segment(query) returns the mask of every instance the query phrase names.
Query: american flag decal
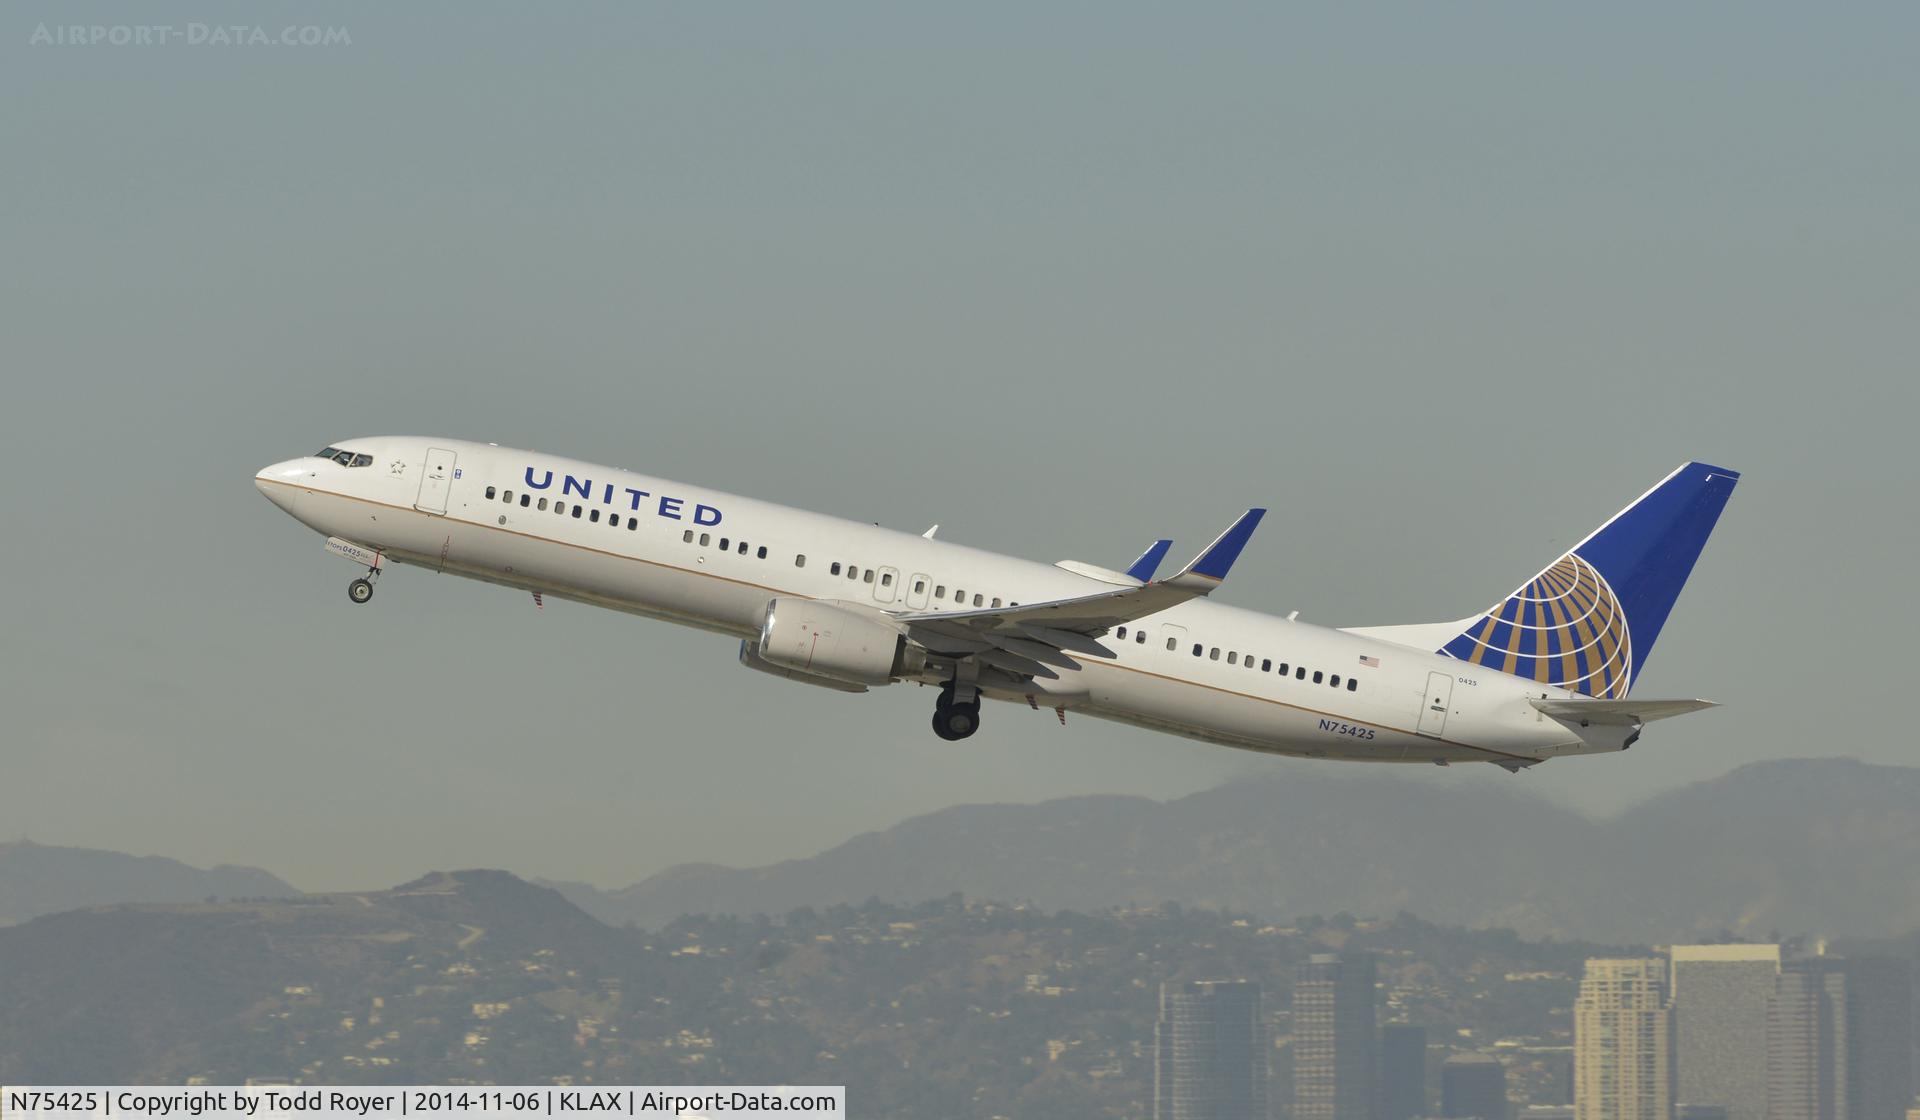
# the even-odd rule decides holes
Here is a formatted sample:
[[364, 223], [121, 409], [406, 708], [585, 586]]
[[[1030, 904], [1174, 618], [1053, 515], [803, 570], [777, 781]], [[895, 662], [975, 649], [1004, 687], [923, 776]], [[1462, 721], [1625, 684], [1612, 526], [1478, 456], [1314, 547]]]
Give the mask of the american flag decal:
[[1380, 660], [1376, 657], [1365, 655], [1360, 655], [1359, 660], [1360, 664], [1370, 667], [1376, 668], [1380, 667]]

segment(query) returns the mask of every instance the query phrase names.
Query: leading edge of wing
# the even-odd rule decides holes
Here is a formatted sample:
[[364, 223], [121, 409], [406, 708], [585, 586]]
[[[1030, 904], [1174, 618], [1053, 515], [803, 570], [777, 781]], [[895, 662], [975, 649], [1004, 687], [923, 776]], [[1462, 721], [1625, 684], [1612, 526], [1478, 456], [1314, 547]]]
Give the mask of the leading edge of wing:
[[1132, 620], [1149, 616], [1191, 599], [1207, 595], [1223, 581], [1267, 511], [1255, 507], [1245, 512], [1204, 550], [1178, 572], [1164, 580], [1067, 599], [1011, 607], [952, 611], [915, 611], [894, 614], [896, 620], [914, 625], [953, 624], [975, 634], [1001, 627], [1036, 625], [1072, 633], [1095, 633]]

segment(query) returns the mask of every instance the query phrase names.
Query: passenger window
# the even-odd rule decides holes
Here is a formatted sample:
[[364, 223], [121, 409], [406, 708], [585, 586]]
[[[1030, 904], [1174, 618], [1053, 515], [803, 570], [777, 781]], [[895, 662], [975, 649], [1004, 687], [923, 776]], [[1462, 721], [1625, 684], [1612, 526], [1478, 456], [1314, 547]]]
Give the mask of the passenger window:
[[923, 593], [925, 587], [924, 581], [916, 579], [913, 586], [912, 592], [915, 594]]
[[1116, 635], [1118, 639], [1123, 641], [1127, 638], [1128, 630], [1127, 626], [1122, 626], [1117, 629]]
[[1313, 683], [1318, 684], [1322, 683], [1323, 679], [1323, 675], [1322, 671], [1315, 670], [1312, 675], [1312, 679]]
[[1144, 630], [1136, 630], [1135, 635], [1136, 644], [1144, 644], [1146, 640], [1146, 635]]
[[1347, 691], [1352, 692], [1357, 691], [1357, 679], [1353, 678], [1349, 678], [1346, 683], [1346, 687]]
[[1238, 653], [1229, 651], [1227, 655], [1226, 660], [1229, 665], [1238, 665]]
[[1255, 659], [1250, 655], [1246, 655], [1243, 661], [1244, 666], [1251, 670], [1255, 668]]
[[548, 507], [548, 498], [543, 497], [538, 500], [537, 509], [544, 512]]
[[698, 542], [701, 547], [705, 547], [709, 546], [711, 542], [711, 538], [710, 534], [703, 533], [699, 535]]
[[1168, 651], [1177, 651], [1177, 639], [1173, 637], [1168, 637], [1166, 640], [1166, 647]]
[[756, 552], [756, 557], [763, 560], [768, 557], [768, 550], [766, 546], [760, 546]]
[[1194, 657], [1199, 657], [1203, 655], [1203, 646], [1197, 642], [1193, 647], [1192, 652]]
[[983, 596], [979, 593], [975, 593], [972, 597], [972, 605], [977, 608], [983, 606]]
[[576, 503], [572, 508], [571, 512], [571, 516], [577, 520], [581, 517], [584, 507]]
[[1220, 647], [1214, 647], [1210, 650], [1209, 659], [1215, 661], [1219, 660], [1221, 652]]
[[689, 529], [683, 532], [683, 543], [692, 543], [694, 535], [693, 530]]
[[966, 597], [966, 593], [962, 590], [956, 587], [953, 598], [955, 602], [964, 605]]
[[749, 548], [747, 542], [741, 540], [737, 547], [737, 554], [744, 556], [748, 554]]
[[856, 581], [860, 578], [861, 572], [858, 566], [848, 566], [847, 575], [850, 581]]
[[729, 551], [730, 547], [730, 543], [729, 539], [725, 537], [720, 537], [718, 544], [719, 551], [724, 552]]
[[637, 518], [631, 516], [627, 518], [627, 527], [629, 531], [636, 531], [638, 523]]
[[598, 523], [600, 520], [600, 509], [595, 509], [590, 512], [589, 521], [593, 523]]
[[527, 508], [530, 504], [530, 495], [523, 492], [520, 496], [519, 501], [519, 505], [523, 508]]
[[872, 584], [875, 582], [875, 570], [871, 569], [866, 569], [863, 574], [863, 583]]
[[996, 597], [991, 600], [991, 607], [997, 609], [1001, 607], [1002, 603], [1001, 598]]
[[830, 573], [835, 576], [841, 575], [842, 570], [842, 564], [839, 562], [833, 562], [830, 566]]
[[513, 496], [512, 491], [508, 490], [503, 491], [503, 499], [506, 503], [511, 504], [513, 500]]
[[1306, 678], [1307, 672], [1303, 666], [1296, 669], [1295, 674], [1296, 679], [1304, 681]]
[[495, 498], [497, 492], [495, 487], [490, 486], [486, 488], [485, 494], [486, 500], [491, 500]]
[[1272, 663], [1270, 659], [1263, 659], [1261, 663], [1260, 671], [1265, 672], [1271, 672], [1272, 668]]
[[1341, 677], [1336, 674], [1330, 676], [1329, 683], [1331, 687], [1339, 687], [1341, 683]]
[[803, 553], [796, 555], [795, 564], [796, 568], [805, 568], [806, 557]]
[[881, 587], [888, 587], [892, 586], [892, 577], [891, 573], [883, 573], [880, 581]]
[[946, 594], [946, 589], [944, 585], [937, 585], [932, 595], [936, 599], [944, 598]]

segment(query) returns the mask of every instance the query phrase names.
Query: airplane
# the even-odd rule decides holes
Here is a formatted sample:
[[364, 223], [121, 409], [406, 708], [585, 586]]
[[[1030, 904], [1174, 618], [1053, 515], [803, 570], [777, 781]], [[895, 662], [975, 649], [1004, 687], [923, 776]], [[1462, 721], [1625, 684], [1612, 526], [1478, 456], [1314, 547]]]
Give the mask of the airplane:
[[273, 504], [326, 539], [326, 549], [366, 569], [348, 585], [351, 603], [366, 604], [389, 565], [409, 565], [629, 613], [739, 638], [739, 665], [791, 681], [854, 694], [906, 681], [938, 688], [932, 729], [941, 740], [965, 740], [980, 727], [982, 699], [1083, 714], [1236, 748], [1295, 757], [1406, 763], [1488, 762], [1515, 772], [1559, 756], [1617, 752], [1633, 746], [1648, 722], [1716, 706], [1705, 699], [1635, 699], [1629, 693], [1740, 475], [1702, 462], [1686, 462], [1490, 609], [1447, 623], [1334, 628], [1228, 606], [1212, 600], [1266, 512], [1249, 508], [1176, 573], [1156, 578], [1171, 541], [1159, 539], [1125, 571], [1074, 561], [1037, 563], [920, 535], [810, 512], [597, 464], [458, 439], [382, 437], [350, 440], [257, 471], [256, 485]]

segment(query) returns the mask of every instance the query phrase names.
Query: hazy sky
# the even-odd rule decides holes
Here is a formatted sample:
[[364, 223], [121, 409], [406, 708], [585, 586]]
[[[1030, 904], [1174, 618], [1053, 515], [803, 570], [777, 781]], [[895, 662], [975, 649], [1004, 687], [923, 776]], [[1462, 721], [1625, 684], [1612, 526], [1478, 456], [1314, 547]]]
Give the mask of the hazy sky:
[[[619, 886], [678, 861], [771, 862], [950, 803], [1113, 791], [1173, 797], [1245, 774], [1324, 767], [998, 705], [964, 745], [930, 735], [931, 693], [908, 686], [847, 698], [739, 670], [729, 640], [401, 568], [363, 609], [343, 593], [354, 570], [253, 490], [256, 468], [357, 434], [437, 433], [561, 452], [1043, 559], [1124, 563], [1159, 534], [1184, 558], [1248, 504], [1274, 509], [1219, 599], [1338, 625], [1456, 618], [1493, 602], [1678, 463], [1695, 456], [1746, 472], [1636, 691], [1720, 699], [1725, 709], [1657, 726], [1628, 754], [1558, 761], [1517, 777], [1490, 767], [1383, 769], [1416, 780], [1518, 784], [1597, 812], [1764, 757], [1843, 755], [1908, 764], [1914, 596], [1903, 587], [1916, 551], [1915, 364], [1920, 345], [1920, 8], [1781, 5], [942, 5], [15, 5], [0, 11], [0, 340], [4, 340], [0, 836], [266, 866], [308, 889], [386, 886], [431, 868], [482, 865]], [[352, 42], [328, 47], [34, 45], [39, 24], [304, 25], [345, 26]]]

